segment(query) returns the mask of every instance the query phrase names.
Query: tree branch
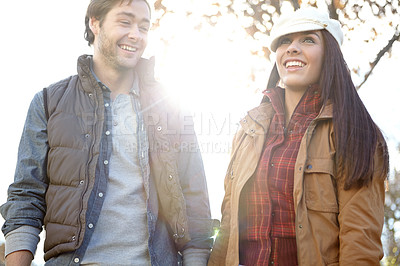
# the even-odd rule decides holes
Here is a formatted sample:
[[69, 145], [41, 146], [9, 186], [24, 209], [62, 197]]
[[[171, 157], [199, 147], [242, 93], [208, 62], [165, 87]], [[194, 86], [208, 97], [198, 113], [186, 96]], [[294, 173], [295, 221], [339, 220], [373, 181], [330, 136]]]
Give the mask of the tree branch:
[[296, 10], [300, 8], [299, 0], [293, 0], [291, 1], [294, 8]]
[[371, 69], [364, 75], [364, 79], [356, 88], [357, 90], [361, 88], [361, 87], [367, 80], [378, 63], [385, 53], [389, 51], [392, 47], [394, 42], [396, 41], [400, 41], [400, 33], [397, 25], [396, 30], [393, 36], [386, 46], [378, 53], [376, 58], [371, 64], [370, 62]]

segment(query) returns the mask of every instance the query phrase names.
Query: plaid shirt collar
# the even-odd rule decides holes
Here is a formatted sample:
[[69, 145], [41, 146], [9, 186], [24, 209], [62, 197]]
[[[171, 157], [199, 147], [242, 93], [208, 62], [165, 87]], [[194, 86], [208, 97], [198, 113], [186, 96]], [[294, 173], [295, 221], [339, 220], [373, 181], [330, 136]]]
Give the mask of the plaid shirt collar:
[[[321, 95], [321, 91], [318, 85], [317, 84], [313, 85], [310, 85], [299, 102], [299, 103], [294, 111], [294, 113], [306, 115], [313, 113], [317, 113], [321, 110], [322, 104]], [[284, 105], [285, 103], [285, 89], [278, 86], [278, 87], [263, 91], [263, 93], [269, 100], [272, 104], [273, 108], [277, 114], [284, 115], [285, 109]]]

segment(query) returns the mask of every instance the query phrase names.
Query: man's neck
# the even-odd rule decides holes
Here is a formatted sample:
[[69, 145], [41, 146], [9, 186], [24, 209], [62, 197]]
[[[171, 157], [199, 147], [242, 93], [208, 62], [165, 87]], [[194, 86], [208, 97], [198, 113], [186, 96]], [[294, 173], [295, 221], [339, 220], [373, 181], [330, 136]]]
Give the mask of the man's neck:
[[133, 85], [134, 75], [133, 70], [129, 69], [130, 70], [118, 70], [114, 68], [104, 66], [94, 60], [93, 63], [93, 70], [95, 74], [101, 82], [105, 84], [111, 91], [111, 97], [114, 98], [119, 94], [128, 94], [131, 89]]

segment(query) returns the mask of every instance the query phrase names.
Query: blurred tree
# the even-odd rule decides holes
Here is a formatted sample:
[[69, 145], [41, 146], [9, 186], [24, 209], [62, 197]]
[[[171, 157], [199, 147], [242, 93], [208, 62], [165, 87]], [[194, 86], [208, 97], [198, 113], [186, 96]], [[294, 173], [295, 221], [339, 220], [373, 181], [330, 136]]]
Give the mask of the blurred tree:
[[[356, 86], [359, 88], [364, 84], [373, 71], [376, 66], [384, 55], [391, 52], [392, 47], [396, 41], [400, 41], [400, 6], [398, 0], [328, 0], [322, 1], [310, 0], [205, 0], [212, 8], [209, 13], [202, 14], [205, 21], [211, 24], [217, 24], [220, 17], [229, 14], [233, 14], [238, 17], [249, 35], [258, 41], [258, 47], [254, 47], [254, 53], [263, 54], [269, 61], [271, 53], [266, 46], [266, 39], [269, 35], [271, 28], [276, 20], [283, 11], [298, 9], [300, 6], [307, 5], [328, 9], [331, 17], [339, 20], [343, 26], [347, 40], [352, 42], [356, 47], [362, 47], [363, 42], [369, 44], [369, 50], [373, 44], [373, 52], [368, 55], [368, 62], [361, 62], [357, 65], [353, 67], [352, 71], [361, 78]], [[158, 14], [155, 25], [157, 27], [164, 16], [169, 13], [174, 13], [174, 1], [166, 0], [155, 0], [154, 7]], [[193, 15], [196, 11], [189, 8], [186, 11], [188, 16]], [[362, 34], [353, 34], [356, 28], [358, 32], [361, 30]], [[200, 23], [197, 27], [202, 27]]]
[[[384, 233], [386, 242], [385, 245], [386, 248], [385, 253], [385, 257], [383, 261], [384, 265], [400, 265], [400, 172], [396, 168], [394, 172], [394, 177], [389, 180], [389, 189], [386, 194], [385, 218]], [[398, 149], [400, 153], [400, 144]]]
[[5, 257], [5, 245], [4, 243], [0, 243], [0, 266], [6, 265], [5, 264], [5, 260], [4, 255]]

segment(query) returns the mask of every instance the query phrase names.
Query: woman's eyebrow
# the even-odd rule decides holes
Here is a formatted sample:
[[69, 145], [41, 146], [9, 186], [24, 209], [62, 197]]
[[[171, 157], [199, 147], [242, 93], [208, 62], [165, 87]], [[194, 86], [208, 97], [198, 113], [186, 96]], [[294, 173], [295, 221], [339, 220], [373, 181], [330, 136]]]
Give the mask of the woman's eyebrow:
[[319, 35], [318, 35], [316, 31], [307, 31], [303, 32], [304, 34], [302, 35], [307, 35], [311, 34], [316, 36], [320, 39], [321, 39]]

